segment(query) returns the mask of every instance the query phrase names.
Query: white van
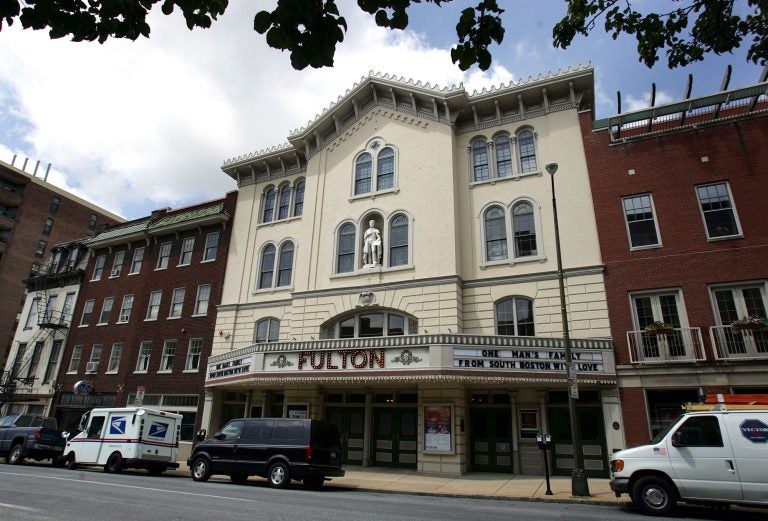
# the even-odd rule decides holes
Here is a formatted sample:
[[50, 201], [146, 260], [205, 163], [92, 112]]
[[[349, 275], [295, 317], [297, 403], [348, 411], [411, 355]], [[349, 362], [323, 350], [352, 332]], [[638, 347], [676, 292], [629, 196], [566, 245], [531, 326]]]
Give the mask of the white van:
[[678, 502], [768, 507], [768, 415], [768, 407], [752, 408], [745, 410], [723, 410], [726, 406], [717, 406], [712, 410], [686, 413], [655, 437], [649, 444], [616, 452], [610, 457], [611, 488], [619, 498], [623, 493], [629, 494], [634, 504], [646, 514], [668, 515]]
[[170, 468], [179, 468], [176, 460], [182, 416], [177, 414], [137, 407], [124, 408], [96, 408], [83, 415], [79, 427], [80, 433], [68, 439], [63, 455], [68, 468], [73, 469], [80, 465], [99, 465], [104, 467], [105, 472], [118, 472], [126, 468], [144, 468], [152, 475], [158, 475]]

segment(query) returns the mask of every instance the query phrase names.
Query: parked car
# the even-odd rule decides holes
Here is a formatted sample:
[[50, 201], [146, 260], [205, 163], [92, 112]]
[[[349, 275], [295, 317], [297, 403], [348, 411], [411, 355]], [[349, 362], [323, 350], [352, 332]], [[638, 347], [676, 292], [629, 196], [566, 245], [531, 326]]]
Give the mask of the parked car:
[[320, 488], [327, 478], [344, 476], [345, 472], [341, 467], [341, 450], [340, 437], [336, 426], [319, 420], [303, 419], [249, 418], [232, 420], [210, 438], [205, 441], [205, 430], [198, 433], [199, 442], [195, 447], [188, 461], [192, 477], [195, 481], [205, 481], [215, 474], [229, 475], [234, 483], [243, 483], [252, 475], [266, 478], [272, 487], [284, 488], [293, 480], [301, 481], [309, 488]]
[[61, 431], [57, 429], [56, 418], [34, 415], [23, 414], [7, 416], [0, 418], [0, 455], [5, 455], [8, 464], [18, 464], [23, 462], [26, 457], [39, 461], [50, 459], [54, 465], [64, 464], [60, 457], [63, 452], [65, 444]]

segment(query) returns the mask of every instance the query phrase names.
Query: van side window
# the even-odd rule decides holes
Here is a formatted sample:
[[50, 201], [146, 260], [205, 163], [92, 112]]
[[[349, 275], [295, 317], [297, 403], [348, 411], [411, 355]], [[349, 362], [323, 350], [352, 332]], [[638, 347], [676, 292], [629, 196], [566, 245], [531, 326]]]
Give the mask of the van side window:
[[677, 432], [682, 446], [693, 447], [697, 446], [716, 447], [723, 447], [723, 442], [722, 435], [717, 417], [713, 416], [699, 416], [688, 418]]
[[237, 438], [239, 435], [242, 427], [243, 421], [241, 420], [236, 420], [228, 423], [220, 432], [226, 436], [226, 438]]
[[305, 421], [301, 420], [295, 420], [293, 421], [285, 421], [277, 422], [273, 430], [272, 439], [283, 443], [296, 442], [301, 443], [305, 441], [308, 433], [305, 427]]
[[272, 436], [274, 421], [270, 420], [260, 420], [258, 421], [246, 421], [242, 431], [241, 439], [245, 441], [256, 442], [264, 442], [270, 439]]
[[91, 420], [87, 433], [88, 438], [96, 437], [100, 437], [105, 421], [105, 416], [93, 416]]

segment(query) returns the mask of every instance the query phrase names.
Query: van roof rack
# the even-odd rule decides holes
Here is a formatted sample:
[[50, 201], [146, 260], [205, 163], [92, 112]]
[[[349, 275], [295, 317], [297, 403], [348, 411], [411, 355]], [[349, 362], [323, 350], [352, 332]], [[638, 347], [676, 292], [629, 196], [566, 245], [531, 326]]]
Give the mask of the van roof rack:
[[700, 411], [733, 410], [755, 410], [768, 409], [768, 394], [715, 394], [713, 395], [706, 395], [703, 403], [688, 403], [683, 407], [687, 412]]

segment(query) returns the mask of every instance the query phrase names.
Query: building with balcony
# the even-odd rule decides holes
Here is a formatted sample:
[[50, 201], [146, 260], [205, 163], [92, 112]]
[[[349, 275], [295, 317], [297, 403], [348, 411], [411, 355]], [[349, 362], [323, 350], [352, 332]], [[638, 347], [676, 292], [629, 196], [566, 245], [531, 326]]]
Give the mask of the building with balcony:
[[680, 413], [681, 405], [712, 393], [768, 393], [768, 333], [765, 328], [768, 281], [768, 240], [764, 195], [768, 187], [768, 104], [765, 97], [768, 86], [764, 76], [758, 84], [616, 115], [593, 122], [590, 111], [580, 114], [605, 273], [605, 280], [628, 445], [644, 443]]
[[72, 328], [64, 350], [58, 378], [54, 413], [63, 429], [74, 429], [82, 414], [93, 407], [143, 405], [183, 415], [180, 458], [184, 458], [200, 420], [205, 370], [214, 335], [215, 310], [220, 301], [237, 193], [231, 192], [223, 198], [179, 209], [161, 209], [149, 216], [108, 228], [85, 242], [90, 254], [83, 286], [74, 309]]
[[246, 416], [325, 418], [341, 428], [345, 464], [401, 467], [456, 475], [470, 470], [541, 474], [544, 465], [535, 438], [537, 431], [551, 432], [555, 441], [554, 473], [570, 474], [574, 461], [569, 419], [550, 178], [543, 166], [552, 160], [563, 165], [557, 178], [561, 226], [567, 302], [579, 382], [578, 413], [589, 475], [607, 475], [607, 454], [624, 444], [600, 257], [578, 113], [593, 103], [593, 70], [580, 67], [469, 94], [462, 86], [443, 88], [383, 75], [365, 77], [305, 127], [290, 134], [287, 144], [226, 161], [222, 170], [239, 183], [237, 213], [211, 359], [208, 364], [203, 425], [213, 432], [231, 418]]

